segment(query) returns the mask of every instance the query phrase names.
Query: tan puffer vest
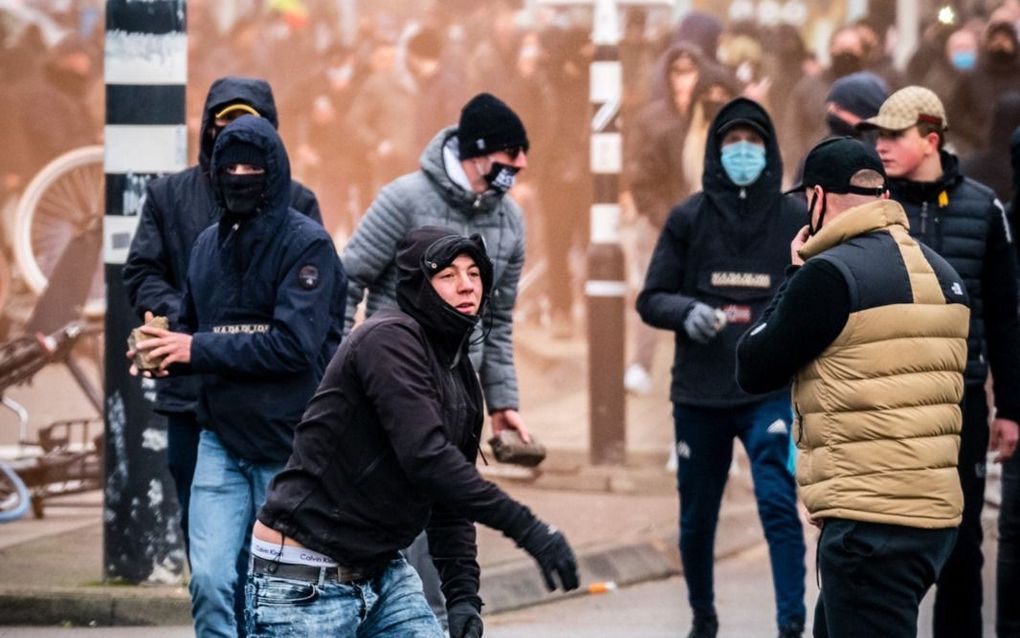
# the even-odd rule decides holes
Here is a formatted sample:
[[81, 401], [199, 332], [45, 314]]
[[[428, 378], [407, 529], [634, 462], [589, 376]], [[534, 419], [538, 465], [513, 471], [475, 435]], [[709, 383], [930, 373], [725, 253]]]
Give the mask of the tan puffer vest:
[[846, 278], [851, 292], [851, 312], [842, 333], [817, 359], [798, 372], [793, 391], [796, 418], [795, 434], [799, 450], [797, 477], [803, 499], [811, 515], [924, 528], [956, 527], [961, 521], [962, 497], [957, 471], [969, 314], [960, 278], [945, 261], [909, 237], [907, 217], [897, 202], [878, 201], [848, 210], [825, 226], [801, 249], [801, 257], [824, 259], [837, 265]]

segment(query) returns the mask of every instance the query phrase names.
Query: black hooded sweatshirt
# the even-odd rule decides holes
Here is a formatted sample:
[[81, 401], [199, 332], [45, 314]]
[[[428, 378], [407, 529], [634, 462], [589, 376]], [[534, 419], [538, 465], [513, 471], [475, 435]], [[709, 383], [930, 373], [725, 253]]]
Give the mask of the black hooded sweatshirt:
[[[738, 386], [735, 376], [735, 347], [740, 336], [758, 318], [784, 278], [784, 270], [790, 263], [790, 241], [808, 220], [803, 200], [781, 194], [782, 162], [772, 122], [762, 107], [750, 99], [737, 98], [722, 108], [713, 122], [706, 146], [703, 188], [671, 211], [651, 259], [643, 289], [637, 300], [638, 313], [647, 324], [676, 332], [671, 400], [678, 404], [718, 408], [740, 406], [764, 399], [747, 393]], [[721, 165], [719, 130], [732, 120], [745, 120], [763, 132], [766, 145], [766, 166], [758, 180], [743, 188], [732, 182]], [[684, 319], [697, 301], [726, 311], [728, 324], [708, 345], [692, 341], [683, 328]]]
[[[440, 299], [423, 271], [422, 256], [428, 247], [452, 232], [432, 226], [408, 232], [397, 255], [399, 309], [380, 310], [348, 336], [331, 362], [295, 433], [294, 451], [285, 469], [273, 479], [259, 521], [344, 565], [374, 567], [392, 559], [425, 528], [448, 607], [464, 600], [481, 609], [474, 520], [517, 538], [536, 520], [530, 511], [480, 476], [475, 467], [483, 418], [483, 401], [480, 386], [466, 351], [475, 319], [463, 316]], [[482, 269], [483, 285], [492, 286], [491, 266]]]
[[[177, 329], [186, 273], [192, 248], [199, 234], [219, 218], [222, 211], [215, 198], [209, 176], [213, 142], [209, 132], [214, 123], [214, 114], [230, 103], [243, 103], [253, 107], [274, 126], [278, 125], [276, 108], [271, 88], [265, 80], [239, 77], [224, 77], [212, 82], [203, 111], [198, 164], [181, 172], [157, 178], [148, 183], [140, 220], [123, 272], [123, 279], [131, 304], [140, 319], [147, 310], [158, 316], [167, 316], [172, 329]], [[195, 376], [179, 376], [157, 380], [158, 388], [157, 411], [165, 413], [195, 413], [199, 379]], [[315, 194], [295, 180], [290, 180], [290, 206], [321, 224], [321, 215]]]

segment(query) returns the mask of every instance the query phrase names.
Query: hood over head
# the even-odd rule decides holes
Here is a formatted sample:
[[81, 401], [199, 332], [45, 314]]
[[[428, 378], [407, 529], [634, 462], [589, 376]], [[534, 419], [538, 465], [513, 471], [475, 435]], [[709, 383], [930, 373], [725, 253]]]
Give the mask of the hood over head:
[[[396, 264], [398, 273], [397, 302], [402, 311], [414, 318], [425, 330], [443, 359], [456, 363], [467, 344], [468, 338], [484, 311], [493, 282], [493, 267], [481, 237], [461, 235], [449, 229], [436, 226], [426, 226], [408, 231], [398, 246]], [[461, 254], [468, 254], [480, 269], [483, 288], [478, 315], [472, 316], [463, 314], [444, 301], [432, 286], [431, 277], [448, 266]]]
[[998, 154], [1004, 149], [1011, 135], [1020, 124], [1020, 92], [1010, 91], [1003, 94], [998, 98], [992, 114], [991, 126], [989, 130], [988, 148], [995, 149]]
[[214, 125], [215, 115], [231, 104], [242, 104], [252, 108], [261, 117], [269, 121], [273, 128], [278, 128], [278, 116], [272, 89], [267, 81], [258, 78], [226, 76], [217, 79], [211, 84], [204, 106], [199, 137], [199, 165], [208, 171], [213, 149], [214, 140], [209, 138], [209, 130]]
[[672, 39], [672, 44], [689, 43], [696, 45], [707, 59], [716, 59], [719, 40], [723, 30], [722, 22], [712, 15], [701, 11], [689, 11], [678, 26]]
[[266, 118], [249, 115], [243, 115], [227, 125], [216, 138], [209, 166], [210, 179], [217, 202], [221, 207], [225, 207], [223, 199], [220, 181], [222, 169], [229, 165], [235, 154], [232, 150], [224, 151], [226, 149], [242, 148], [245, 154], [259, 153], [263, 157], [266, 173], [265, 189], [263, 195], [264, 204], [260, 208], [260, 214], [266, 210], [271, 212], [280, 211], [286, 212], [289, 206], [291, 177], [288, 157], [282, 141], [275, 128]]
[[737, 125], [746, 125], [756, 130], [765, 142], [766, 154], [766, 166], [758, 179], [746, 187], [747, 196], [752, 198], [773, 192], [777, 197], [780, 193], [783, 170], [781, 157], [774, 127], [770, 117], [761, 105], [754, 101], [743, 97], [738, 97], [724, 105], [713, 121], [706, 144], [705, 155], [705, 168], [702, 179], [703, 190], [708, 197], [715, 198], [727, 192], [735, 194], [742, 189], [732, 182], [722, 167], [721, 158], [721, 144], [724, 133]]

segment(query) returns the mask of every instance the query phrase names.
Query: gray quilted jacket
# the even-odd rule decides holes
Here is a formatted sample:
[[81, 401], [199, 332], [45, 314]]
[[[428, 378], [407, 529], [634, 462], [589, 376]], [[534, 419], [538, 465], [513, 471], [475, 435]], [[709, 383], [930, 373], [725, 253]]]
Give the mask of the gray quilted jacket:
[[[368, 291], [366, 317], [383, 308], [396, 306], [397, 274], [395, 264], [398, 241], [411, 229], [431, 225], [445, 227], [460, 233], [482, 235], [494, 265], [494, 284], [490, 304], [473, 341], [471, 357], [481, 381], [489, 411], [518, 407], [518, 388], [513, 356], [512, 331], [512, 312], [525, 256], [525, 228], [521, 209], [509, 196], [497, 197], [490, 193], [480, 194], [466, 190], [452, 180], [445, 169], [443, 149], [456, 135], [456, 127], [449, 127], [435, 136], [422, 153], [420, 170], [400, 177], [382, 188], [343, 251], [342, 261], [349, 277], [345, 330], [353, 326], [356, 309]], [[482, 328], [489, 331], [481, 344]]]

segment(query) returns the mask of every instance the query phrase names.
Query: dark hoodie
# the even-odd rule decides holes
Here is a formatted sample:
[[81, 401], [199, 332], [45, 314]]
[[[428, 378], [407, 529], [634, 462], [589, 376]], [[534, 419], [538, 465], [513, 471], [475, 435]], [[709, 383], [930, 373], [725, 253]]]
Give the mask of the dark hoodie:
[[[156, 178], [148, 183], [140, 220], [123, 272], [123, 280], [132, 306], [140, 319], [147, 310], [169, 319], [172, 327], [177, 327], [185, 277], [193, 244], [200, 233], [219, 217], [220, 209], [215, 200], [208, 173], [213, 141], [209, 134], [214, 114], [228, 104], [243, 103], [253, 107], [276, 128], [277, 114], [271, 88], [263, 79], [224, 77], [212, 82], [203, 111], [198, 164], [176, 174]], [[178, 377], [158, 380], [157, 411], [165, 413], [194, 413], [196, 407], [197, 377]], [[321, 224], [321, 214], [314, 194], [298, 182], [291, 179], [289, 189], [291, 206]]]
[[464, 346], [477, 318], [464, 316], [442, 301], [431, 285], [422, 257], [439, 241], [453, 241], [436, 261], [440, 269], [462, 251], [472, 254], [482, 270], [483, 286], [492, 284], [491, 266], [480, 244], [437, 227], [422, 227], [405, 235], [397, 255], [399, 309], [383, 309], [354, 330], [337, 351], [297, 430], [294, 451], [285, 469], [275, 477], [258, 518], [268, 526], [345, 565], [373, 567], [393, 558], [427, 527], [430, 548], [440, 574], [448, 607], [465, 600], [480, 609], [476, 537], [472, 521], [479, 521], [517, 539], [534, 520], [532, 513], [479, 475], [475, 467], [483, 418], [482, 393]]
[[215, 432], [232, 456], [256, 463], [282, 463], [289, 457], [293, 430], [338, 344], [342, 330], [346, 278], [331, 239], [320, 225], [290, 207], [290, 167], [282, 142], [269, 120], [246, 115], [229, 124], [217, 138], [209, 167], [212, 186], [220, 200], [219, 181], [227, 164], [219, 159], [222, 149], [234, 144], [247, 144], [265, 158], [266, 177], [261, 206], [247, 219], [227, 214], [200, 234], [192, 250], [179, 324], [182, 330], [192, 334], [190, 371], [201, 374], [197, 418], [200, 425]]
[[[692, 185], [685, 179], [683, 167], [683, 151], [690, 111], [682, 113], [677, 110], [669, 78], [671, 66], [676, 59], [685, 54], [692, 57], [700, 77], [707, 72], [708, 65], [698, 49], [692, 45], [680, 44], [671, 48], [665, 56], [665, 63], [660, 69], [662, 79], [670, 89], [667, 96], [652, 101], [639, 111], [630, 139], [627, 144], [629, 158], [627, 164], [628, 180], [638, 213], [648, 218], [654, 228], [661, 228], [671, 207], [691, 193]], [[692, 91], [691, 103], [693, 107], [698, 84]]]
[[[741, 390], [735, 380], [735, 349], [738, 338], [750, 324], [756, 321], [783, 279], [783, 271], [790, 264], [789, 243], [808, 219], [802, 200], [781, 194], [782, 162], [772, 122], [761, 106], [745, 98], [738, 98], [725, 105], [714, 120], [706, 146], [703, 188], [671, 211], [650, 263], [645, 283], [637, 301], [637, 309], [646, 324], [676, 332], [676, 348], [671, 398], [675, 403], [708, 407], [731, 407], [762, 400]], [[734, 120], [745, 120], [765, 133], [767, 165], [759, 179], [743, 189], [732, 182], [721, 166], [719, 130]], [[695, 343], [683, 329], [684, 320], [696, 301], [726, 311], [729, 324], [708, 344]]]
[[1015, 128], [1020, 127], [1020, 91], [1011, 91], [999, 97], [992, 115], [992, 122], [988, 132], [986, 148], [964, 158], [961, 162], [961, 169], [964, 174], [993, 189], [1000, 201], [1007, 202], [1012, 198], [1014, 193], [1012, 176], [1004, 169], [1004, 162], [1010, 152], [1010, 137]]
[[1013, 55], [1004, 59], [999, 59], [987, 50], [988, 36], [983, 39], [977, 67], [972, 71], [961, 75], [953, 90], [946, 107], [949, 124], [956, 140], [965, 144], [967, 148], [983, 148], [993, 115], [993, 110], [999, 97], [1009, 92], [1020, 91], [1020, 46], [1015, 29], [1009, 23], [994, 23], [988, 27], [987, 33], [997, 32], [1005, 34], [1013, 41]]

